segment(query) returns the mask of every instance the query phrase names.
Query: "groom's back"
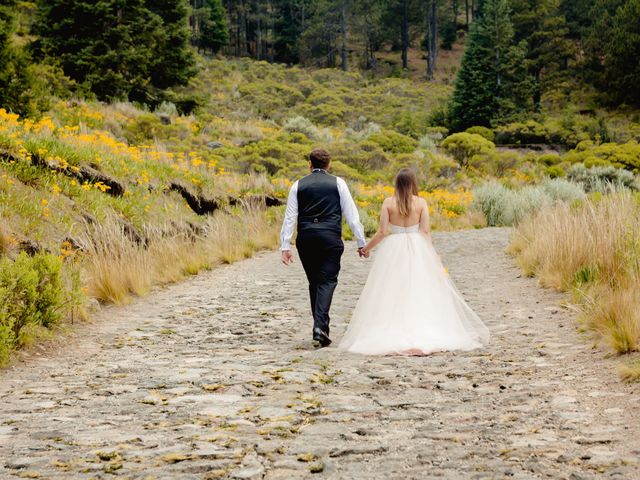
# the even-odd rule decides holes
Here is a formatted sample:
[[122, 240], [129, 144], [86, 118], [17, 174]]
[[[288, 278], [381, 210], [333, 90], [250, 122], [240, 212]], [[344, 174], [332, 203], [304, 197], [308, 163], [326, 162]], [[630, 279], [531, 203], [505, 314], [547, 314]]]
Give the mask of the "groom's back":
[[298, 232], [311, 232], [317, 230], [331, 230], [341, 235], [342, 229], [342, 219], [340, 195], [337, 183], [337, 178], [323, 171], [315, 171], [299, 181], [297, 193], [298, 201]]

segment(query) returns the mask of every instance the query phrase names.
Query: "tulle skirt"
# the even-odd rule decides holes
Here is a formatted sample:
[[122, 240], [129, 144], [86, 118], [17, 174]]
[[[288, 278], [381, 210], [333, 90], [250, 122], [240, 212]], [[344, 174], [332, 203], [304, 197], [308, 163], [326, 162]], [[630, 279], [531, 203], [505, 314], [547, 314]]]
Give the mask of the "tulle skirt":
[[476, 349], [489, 341], [489, 331], [481, 320], [466, 303], [450, 278], [431, 242], [421, 233], [395, 227], [396, 232], [386, 237], [378, 248], [367, 280], [355, 309], [350, 324], [338, 348], [356, 353], [375, 355], [421, 355], [440, 351]]

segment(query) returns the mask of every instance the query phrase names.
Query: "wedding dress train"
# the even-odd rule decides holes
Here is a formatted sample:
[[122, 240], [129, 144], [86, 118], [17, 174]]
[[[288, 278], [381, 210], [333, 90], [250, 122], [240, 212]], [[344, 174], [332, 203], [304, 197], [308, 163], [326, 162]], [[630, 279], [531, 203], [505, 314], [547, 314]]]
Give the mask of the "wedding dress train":
[[450, 278], [432, 244], [419, 230], [419, 225], [404, 227], [391, 225], [391, 233], [380, 244], [367, 280], [357, 304], [347, 331], [339, 346], [343, 350], [364, 354], [426, 354], [438, 351], [475, 349], [488, 342], [490, 332], [481, 320], [466, 303]]

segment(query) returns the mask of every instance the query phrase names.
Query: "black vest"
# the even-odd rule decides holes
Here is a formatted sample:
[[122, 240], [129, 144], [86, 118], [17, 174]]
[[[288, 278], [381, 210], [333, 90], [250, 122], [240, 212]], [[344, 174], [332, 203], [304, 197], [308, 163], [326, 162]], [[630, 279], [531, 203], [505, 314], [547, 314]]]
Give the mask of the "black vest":
[[334, 233], [341, 238], [342, 232], [342, 215], [339, 190], [337, 184], [337, 178], [321, 170], [318, 170], [299, 180], [297, 192], [298, 206], [298, 234], [315, 233], [313, 232]]

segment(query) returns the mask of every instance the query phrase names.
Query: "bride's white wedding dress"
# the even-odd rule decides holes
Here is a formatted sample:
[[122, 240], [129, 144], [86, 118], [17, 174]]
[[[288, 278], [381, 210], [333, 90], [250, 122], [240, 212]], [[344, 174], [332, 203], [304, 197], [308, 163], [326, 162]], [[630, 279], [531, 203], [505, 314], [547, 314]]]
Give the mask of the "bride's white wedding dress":
[[466, 303], [450, 278], [432, 244], [419, 230], [419, 225], [404, 227], [391, 225], [391, 233], [380, 244], [366, 283], [357, 304], [347, 331], [338, 348], [361, 354], [426, 354], [438, 351], [457, 350], [469, 350], [480, 347], [489, 340], [489, 330]]

